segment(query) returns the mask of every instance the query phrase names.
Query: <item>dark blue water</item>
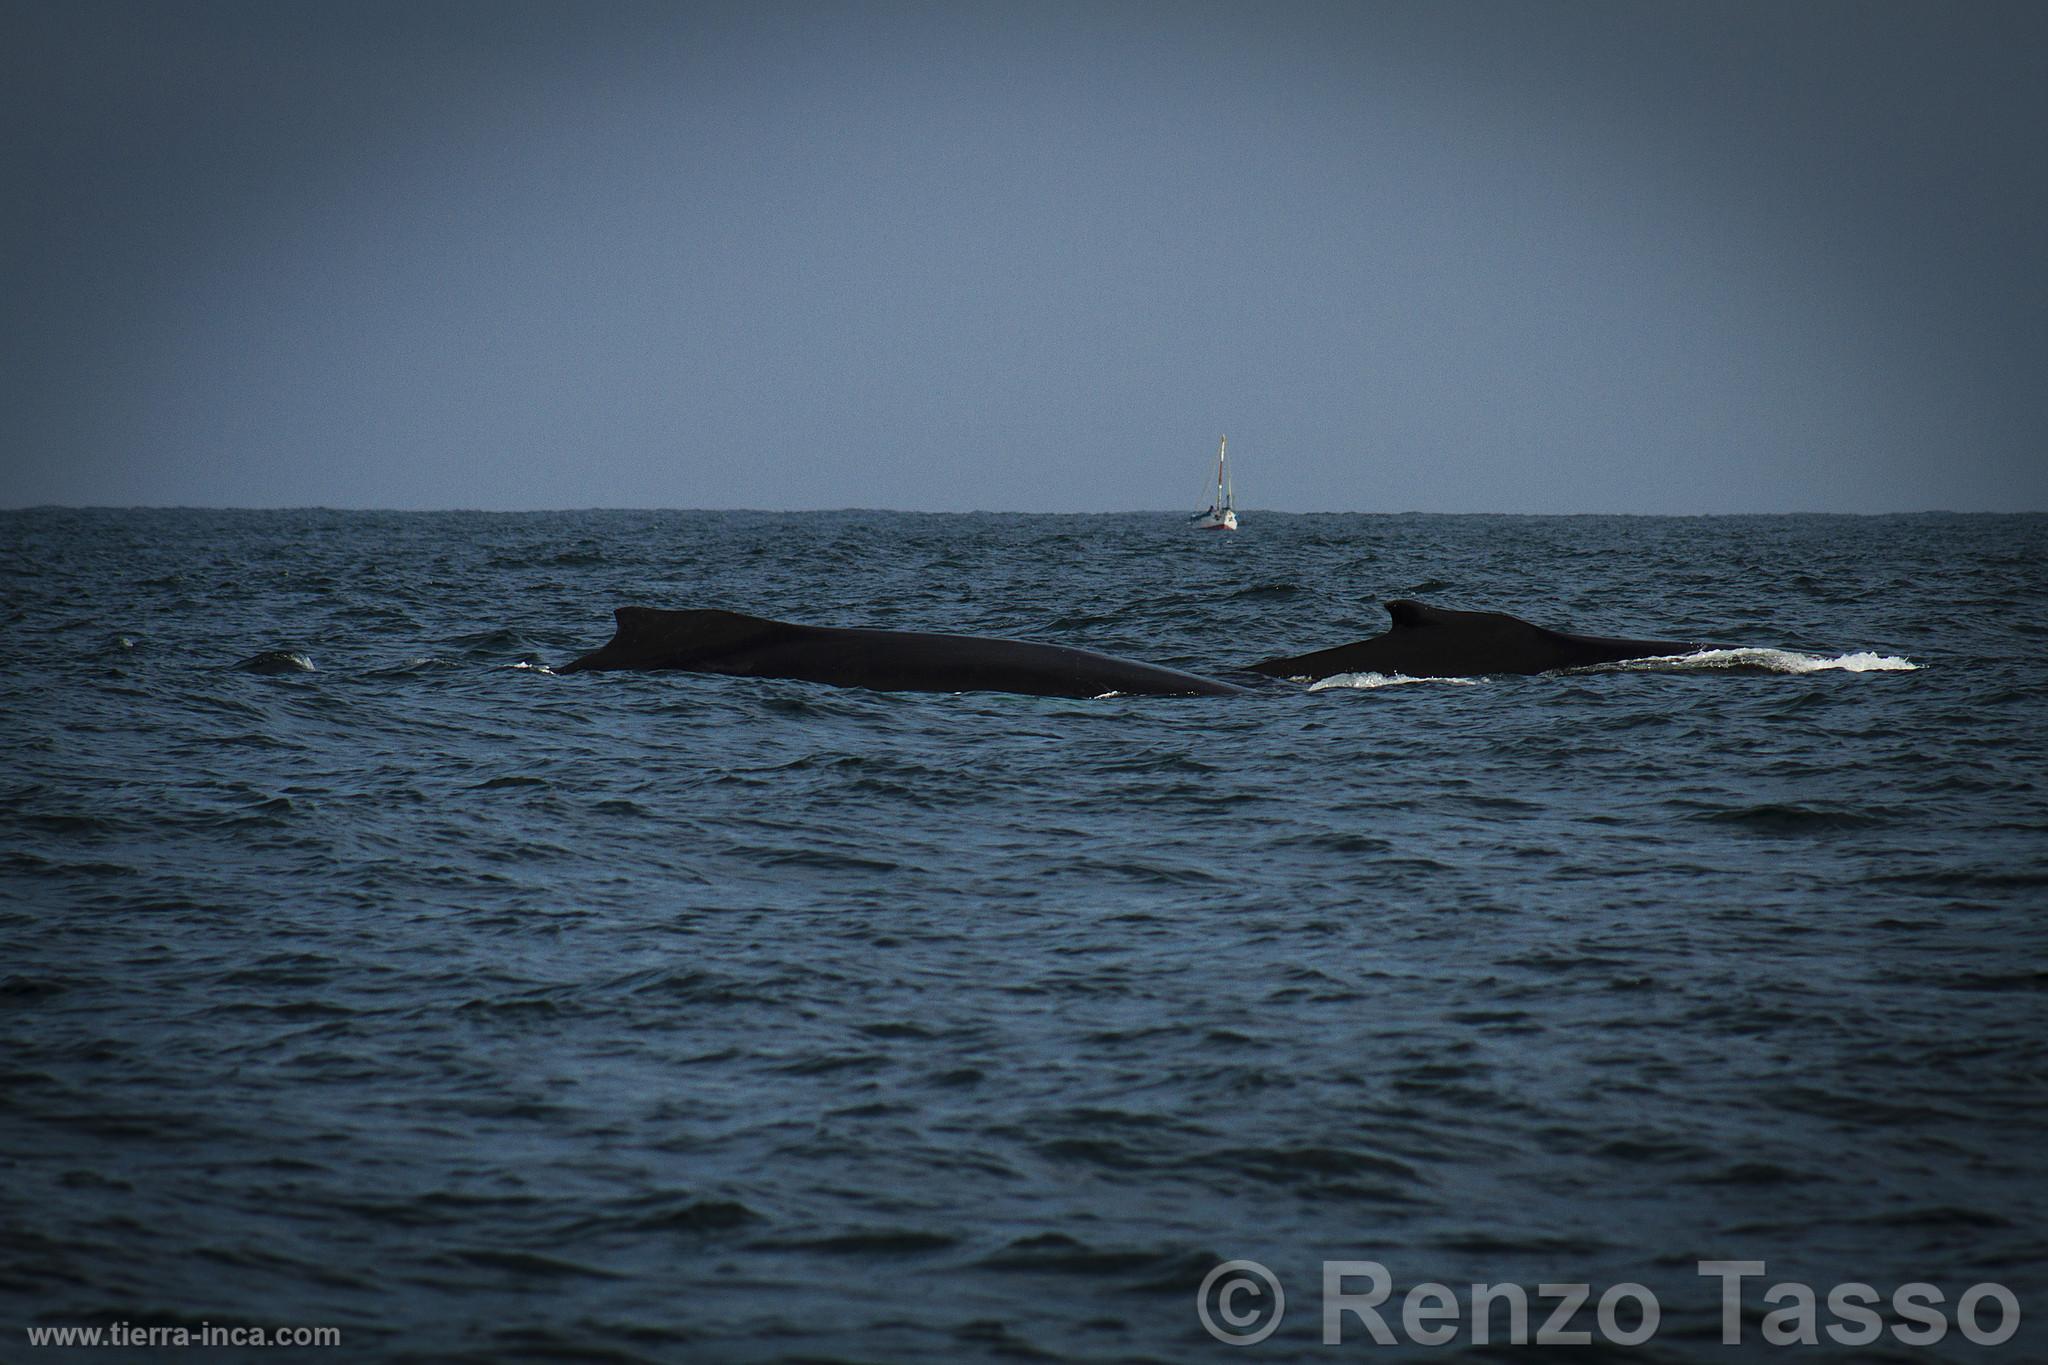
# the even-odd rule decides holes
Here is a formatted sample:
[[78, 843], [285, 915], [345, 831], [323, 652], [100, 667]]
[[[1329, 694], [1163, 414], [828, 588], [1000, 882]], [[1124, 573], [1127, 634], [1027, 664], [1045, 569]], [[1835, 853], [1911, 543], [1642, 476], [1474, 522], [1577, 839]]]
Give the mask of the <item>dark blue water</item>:
[[[20, 1359], [26, 1324], [338, 1325], [346, 1360], [1308, 1360], [1460, 1353], [1318, 1344], [1321, 1260], [1380, 1260], [1398, 1282], [1643, 1282], [1660, 1298], [1662, 1326], [1630, 1359], [2039, 1359], [2048, 1304], [2048, 1012], [2048, 517], [1542, 518], [1249, 515], [1237, 536], [1190, 533], [1177, 518], [609, 513], [543, 515], [38, 511], [0, 514], [0, 1228], [0, 1354]], [[1775, 651], [1675, 668], [1174, 699], [898, 695], [682, 674], [556, 676], [544, 670], [606, 640], [614, 605], [714, 605], [813, 622], [962, 630], [1073, 643], [1197, 670], [1374, 635], [1398, 595], [1602, 634], [1705, 639]], [[1763, 1349], [1761, 1287], [1776, 1282], [2008, 1286], [2029, 1317], [2006, 1347]], [[1256, 1258], [1288, 1287], [1287, 1317], [1260, 1347], [1216, 1346], [1199, 1326], [1195, 1289], [1221, 1259]], [[1718, 1291], [1697, 1260], [1764, 1259], [1740, 1350], [1721, 1350]]]

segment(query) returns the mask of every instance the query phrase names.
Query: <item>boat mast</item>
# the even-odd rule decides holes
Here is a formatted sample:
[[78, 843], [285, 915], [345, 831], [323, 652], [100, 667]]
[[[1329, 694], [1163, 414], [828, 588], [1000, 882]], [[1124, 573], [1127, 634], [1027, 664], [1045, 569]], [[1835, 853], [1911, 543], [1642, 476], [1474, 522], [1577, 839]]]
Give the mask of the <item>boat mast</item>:
[[1219, 517], [1226, 506], [1225, 498], [1226, 492], [1226, 465], [1227, 435], [1219, 438], [1219, 461], [1217, 475], [1217, 488], [1214, 506]]

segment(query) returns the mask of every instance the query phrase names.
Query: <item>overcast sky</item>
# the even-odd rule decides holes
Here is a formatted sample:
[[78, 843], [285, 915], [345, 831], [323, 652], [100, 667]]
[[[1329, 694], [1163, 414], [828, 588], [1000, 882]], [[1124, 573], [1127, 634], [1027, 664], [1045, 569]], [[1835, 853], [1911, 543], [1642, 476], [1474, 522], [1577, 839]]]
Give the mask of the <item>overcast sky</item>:
[[1095, 510], [1199, 508], [1219, 432], [1230, 434], [1241, 505], [1292, 510], [1701, 512], [2048, 509], [2048, 5], [1834, 3], [840, 4], [0, 3], [0, 503], [446, 508], [689, 507]]

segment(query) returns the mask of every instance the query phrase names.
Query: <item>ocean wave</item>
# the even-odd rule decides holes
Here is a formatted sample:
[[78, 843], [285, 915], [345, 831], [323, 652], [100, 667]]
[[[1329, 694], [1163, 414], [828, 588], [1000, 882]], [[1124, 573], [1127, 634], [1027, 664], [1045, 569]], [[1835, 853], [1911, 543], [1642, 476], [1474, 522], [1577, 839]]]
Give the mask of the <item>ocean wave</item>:
[[419, 655], [408, 659], [404, 663], [368, 670], [365, 676], [375, 678], [395, 678], [421, 676], [439, 671], [456, 669], [462, 667], [457, 662], [431, 655]]
[[241, 671], [262, 674], [281, 674], [316, 671], [312, 660], [304, 653], [277, 650], [261, 652], [238, 661], [233, 667]]

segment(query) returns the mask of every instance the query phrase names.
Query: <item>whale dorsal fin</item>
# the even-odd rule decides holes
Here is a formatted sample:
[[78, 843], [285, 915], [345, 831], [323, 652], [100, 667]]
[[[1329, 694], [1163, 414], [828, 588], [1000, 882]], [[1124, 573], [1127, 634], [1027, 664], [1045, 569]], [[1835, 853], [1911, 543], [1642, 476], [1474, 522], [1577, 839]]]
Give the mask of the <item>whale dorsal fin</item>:
[[625, 668], [699, 668], [739, 648], [766, 643], [799, 630], [786, 623], [720, 609], [694, 609], [678, 610], [628, 606], [615, 609], [615, 635], [605, 646], [569, 664], [560, 671]]
[[1385, 602], [1384, 606], [1392, 619], [1393, 630], [1411, 629], [1425, 626], [1449, 624], [1454, 618], [1471, 614], [1456, 612], [1434, 607], [1413, 599], [1400, 599]]
[[755, 642], [794, 629], [785, 623], [722, 609], [693, 609], [677, 610], [630, 606], [615, 609], [616, 634], [611, 647], [627, 650], [651, 650], [708, 659], [740, 645]]

